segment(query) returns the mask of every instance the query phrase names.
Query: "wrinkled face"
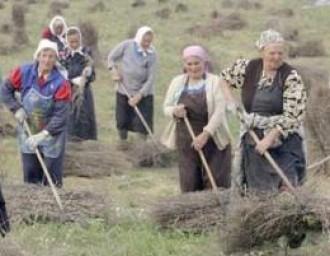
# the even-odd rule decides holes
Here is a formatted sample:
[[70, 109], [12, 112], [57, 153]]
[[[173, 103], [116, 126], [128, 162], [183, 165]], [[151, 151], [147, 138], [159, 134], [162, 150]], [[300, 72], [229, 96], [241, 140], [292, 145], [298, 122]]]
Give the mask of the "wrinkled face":
[[151, 33], [146, 33], [143, 37], [141, 43], [141, 47], [144, 49], [148, 49], [151, 45], [153, 38], [153, 34]]
[[184, 61], [184, 68], [187, 73], [188, 77], [194, 79], [201, 79], [204, 73], [205, 69], [205, 64], [200, 58], [193, 56], [189, 56], [191, 57], [187, 57]]
[[43, 73], [47, 73], [51, 71], [54, 67], [57, 59], [56, 53], [54, 50], [50, 49], [44, 49], [39, 53], [38, 58], [39, 67], [39, 71]]
[[275, 70], [279, 68], [282, 65], [284, 57], [284, 44], [282, 43], [273, 43], [264, 47], [261, 52], [262, 58], [265, 66], [270, 69]]
[[71, 49], [75, 50], [79, 48], [80, 46], [80, 36], [77, 32], [77, 34], [74, 34], [70, 35], [67, 37], [68, 45]]
[[54, 29], [54, 31], [56, 35], [60, 35], [62, 34], [64, 29], [64, 25], [61, 23], [55, 23], [53, 27]]

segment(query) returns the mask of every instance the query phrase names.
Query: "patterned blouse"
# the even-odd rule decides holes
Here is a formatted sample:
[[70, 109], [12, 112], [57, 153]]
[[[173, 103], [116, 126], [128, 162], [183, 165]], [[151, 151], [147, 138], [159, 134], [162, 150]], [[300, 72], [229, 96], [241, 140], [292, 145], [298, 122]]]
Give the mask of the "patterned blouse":
[[[301, 77], [296, 70], [292, 70], [284, 83], [283, 96], [283, 113], [280, 115], [275, 115], [270, 117], [266, 117], [255, 114], [254, 121], [254, 127], [267, 130], [277, 127], [285, 138], [288, 134], [297, 132], [301, 135], [303, 122], [306, 110], [307, 93]], [[221, 74], [220, 73], [221, 78], [228, 82], [230, 86], [240, 89], [244, 83], [246, 68], [249, 62], [247, 59], [238, 59], [233, 66], [223, 70]], [[267, 78], [262, 76], [259, 81], [259, 86], [271, 86], [274, 78]]]

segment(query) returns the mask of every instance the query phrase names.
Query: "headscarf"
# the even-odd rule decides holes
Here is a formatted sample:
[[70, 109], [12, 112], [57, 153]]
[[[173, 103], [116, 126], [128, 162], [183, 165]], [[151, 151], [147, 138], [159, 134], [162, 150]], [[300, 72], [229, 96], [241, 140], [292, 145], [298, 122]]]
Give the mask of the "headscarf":
[[[72, 55], [73, 54], [77, 52], [81, 54], [83, 54], [82, 49], [82, 36], [81, 32], [79, 28], [75, 26], [72, 26], [68, 28], [66, 32], [65, 39], [66, 45], [70, 50]], [[79, 36], [80, 43], [80, 47], [77, 49], [71, 49], [68, 42], [68, 35], [70, 31], [76, 31]]]
[[41, 51], [45, 49], [49, 49], [53, 50], [56, 54], [57, 57], [59, 57], [58, 48], [56, 43], [51, 41], [48, 39], [41, 39], [38, 45], [37, 49], [34, 54], [33, 57], [34, 60], [37, 60], [38, 56]]
[[256, 41], [256, 45], [259, 50], [261, 50], [266, 46], [273, 43], [282, 43], [285, 41], [282, 35], [278, 32], [272, 29], [268, 29], [270, 30], [263, 31], [260, 36], [260, 38]]
[[[49, 28], [52, 34], [57, 36], [64, 37], [65, 33], [66, 33], [67, 27], [65, 20], [62, 16], [56, 15], [58, 16], [54, 16], [51, 21], [49, 25]], [[62, 24], [63, 26], [63, 30], [61, 34], [60, 35], [56, 35], [54, 30], [54, 26], [59, 25], [57, 24]]]
[[137, 44], [138, 46], [138, 50], [140, 53], [141, 51], [144, 56], [148, 55], [147, 54], [147, 53], [151, 53], [155, 50], [154, 49], [153, 45], [149, 45], [151, 46], [147, 49], [143, 49], [141, 45], [143, 38], [146, 33], [154, 33], [152, 29], [150, 27], [146, 26], [143, 26], [138, 29], [136, 34], [134, 40]]
[[[42, 50], [49, 49], [55, 51], [57, 58], [59, 58], [59, 54], [57, 45], [56, 43], [51, 41], [48, 39], [41, 39], [39, 42], [37, 49], [34, 54], [33, 57], [34, 61], [37, 61], [38, 57], [38, 56]], [[68, 73], [64, 67], [57, 61], [55, 64], [55, 66], [64, 78], [67, 79], [68, 75]]]
[[202, 62], [204, 62], [205, 71], [207, 72], [209, 68], [209, 57], [207, 52], [202, 46], [198, 45], [191, 45], [193, 46], [189, 46], [184, 49], [182, 55], [183, 60], [187, 59], [189, 57], [195, 57], [199, 58]]

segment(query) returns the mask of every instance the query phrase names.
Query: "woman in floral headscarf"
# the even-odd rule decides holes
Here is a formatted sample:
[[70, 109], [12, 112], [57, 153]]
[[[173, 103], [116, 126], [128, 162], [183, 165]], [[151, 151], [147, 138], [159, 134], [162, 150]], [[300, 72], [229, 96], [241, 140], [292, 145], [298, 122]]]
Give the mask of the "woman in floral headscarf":
[[[261, 33], [260, 39], [256, 43], [260, 53], [260, 57], [252, 60], [242, 59], [237, 60], [232, 67], [225, 69], [221, 74], [224, 91], [228, 101], [233, 102], [230, 87], [241, 89], [242, 102], [246, 112], [244, 116], [244, 124], [241, 128], [241, 136], [242, 158], [241, 165], [242, 183], [251, 189], [275, 191], [288, 189], [263, 156], [267, 150], [282, 169], [292, 184], [296, 186], [302, 183], [305, 175], [305, 156], [303, 148], [303, 123], [306, 106], [306, 91], [302, 79], [296, 70], [284, 61], [284, 40], [279, 32], [272, 30], [268, 30]], [[261, 141], [256, 145], [246, 130], [253, 129]]]
[[[219, 83], [220, 81], [219, 77], [208, 72], [209, 62], [209, 58], [205, 49], [198, 45], [192, 45], [185, 48], [182, 55], [184, 71], [184, 74], [179, 75], [173, 79], [168, 89], [164, 103], [164, 109], [165, 115], [171, 118], [171, 122], [163, 134], [162, 141], [165, 145], [172, 148], [177, 147], [179, 156], [179, 170], [180, 184], [182, 192], [190, 192], [210, 188], [210, 182], [207, 177], [198, 154], [198, 149], [203, 151], [218, 186], [228, 188], [231, 183], [230, 177], [231, 167], [231, 153], [230, 138], [225, 115], [225, 103]], [[196, 139], [192, 140], [186, 127], [183, 119], [184, 115], [188, 118], [196, 135]]]

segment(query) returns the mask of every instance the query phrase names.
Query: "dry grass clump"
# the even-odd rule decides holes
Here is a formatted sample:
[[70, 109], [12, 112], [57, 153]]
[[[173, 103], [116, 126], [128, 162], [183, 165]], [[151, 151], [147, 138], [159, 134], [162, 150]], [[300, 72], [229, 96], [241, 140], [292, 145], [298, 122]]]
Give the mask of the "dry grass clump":
[[91, 12], [101, 12], [106, 10], [106, 6], [104, 2], [100, 0], [93, 0], [95, 1], [91, 1], [89, 5], [88, 10]]
[[171, 13], [171, 9], [167, 8], [163, 8], [159, 10], [158, 9], [155, 13], [155, 16], [163, 19], [168, 19], [170, 17]]
[[70, 2], [67, 0], [52, 0], [54, 1], [50, 2], [49, 9], [49, 14], [50, 16], [61, 15], [63, 14], [63, 10], [69, 8], [70, 6]]
[[150, 212], [150, 215], [154, 223], [155, 223], [162, 228], [169, 229], [178, 229], [189, 232], [204, 232], [213, 228], [218, 225], [223, 225], [225, 222], [225, 217], [230, 197], [230, 190], [221, 191], [216, 194], [210, 191], [204, 191], [200, 192], [188, 193], [159, 200], [154, 204]]
[[26, 253], [11, 239], [7, 238], [5, 239], [1, 239], [0, 242], [0, 255], [3, 256], [26, 256]]
[[232, 205], [228, 212], [227, 223], [224, 233], [221, 228], [222, 237], [225, 241], [227, 253], [247, 251], [266, 242], [273, 242], [284, 235], [287, 239], [290, 248], [296, 248], [300, 246], [308, 231], [323, 231], [328, 230], [330, 221], [330, 198], [324, 198], [314, 195], [309, 191], [300, 189], [298, 192], [300, 200], [298, 202], [296, 198], [287, 193], [283, 193], [276, 195], [263, 195], [263, 197], [251, 195]]
[[99, 35], [98, 31], [96, 27], [92, 22], [88, 21], [84, 21], [79, 23], [79, 27], [81, 31], [83, 44], [91, 49], [92, 53], [93, 60], [94, 60], [96, 65], [99, 66], [102, 64], [102, 60], [101, 55], [98, 44], [99, 39]]
[[260, 9], [264, 6], [259, 2], [261, 1], [247, 0], [241, 0], [237, 1], [233, 0], [223, 0], [221, 3], [222, 8], [237, 8], [247, 10]]
[[25, 22], [26, 6], [22, 4], [18, 3], [15, 3], [12, 8], [12, 20], [14, 28], [13, 31], [13, 44], [17, 46], [21, 46], [26, 45], [29, 43], [29, 39], [26, 32], [25, 27]]
[[131, 162], [135, 167], [158, 167], [162, 168], [169, 167], [173, 166], [177, 161], [176, 151], [170, 150], [165, 147], [160, 143], [155, 144], [151, 141], [142, 141], [137, 143], [133, 143], [129, 145], [127, 151], [126, 150], [127, 161]]
[[84, 141], [80, 142], [69, 142], [67, 145], [65, 157], [64, 162], [64, 171], [63, 175], [66, 176], [89, 177], [87, 178], [97, 177], [110, 176], [115, 173], [121, 173], [131, 168], [132, 166], [127, 160], [127, 156], [123, 153], [119, 151], [112, 146], [96, 141]]
[[143, 0], [136, 0], [130, 5], [134, 8], [138, 7], [142, 7], [146, 5], [146, 2]]
[[278, 9], [272, 10], [268, 13], [271, 15], [276, 16], [282, 18], [290, 18], [294, 16], [295, 15], [294, 10], [293, 10], [290, 8], [284, 8], [282, 9]]
[[188, 12], [189, 9], [187, 5], [182, 3], [178, 3], [175, 8], [175, 12], [179, 13], [180, 12]]
[[3, 191], [6, 202], [8, 214], [10, 218], [11, 223], [25, 223], [32, 224], [35, 222], [39, 222], [43, 223], [52, 222], [66, 223], [71, 222], [84, 223], [91, 218], [104, 218], [106, 211], [106, 204], [103, 196], [89, 191], [78, 191], [80, 190], [71, 191], [64, 189], [58, 189], [59, 195], [62, 201], [64, 208], [63, 212], [61, 212], [57, 204], [49, 187], [27, 184], [22, 185], [7, 185], [3, 186]]
[[327, 55], [326, 50], [323, 44], [322, 40], [308, 40], [308, 41], [296, 43], [292, 43], [289, 45], [289, 49], [288, 53], [289, 57], [293, 58], [300, 57], [318, 57], [325, 56]]

